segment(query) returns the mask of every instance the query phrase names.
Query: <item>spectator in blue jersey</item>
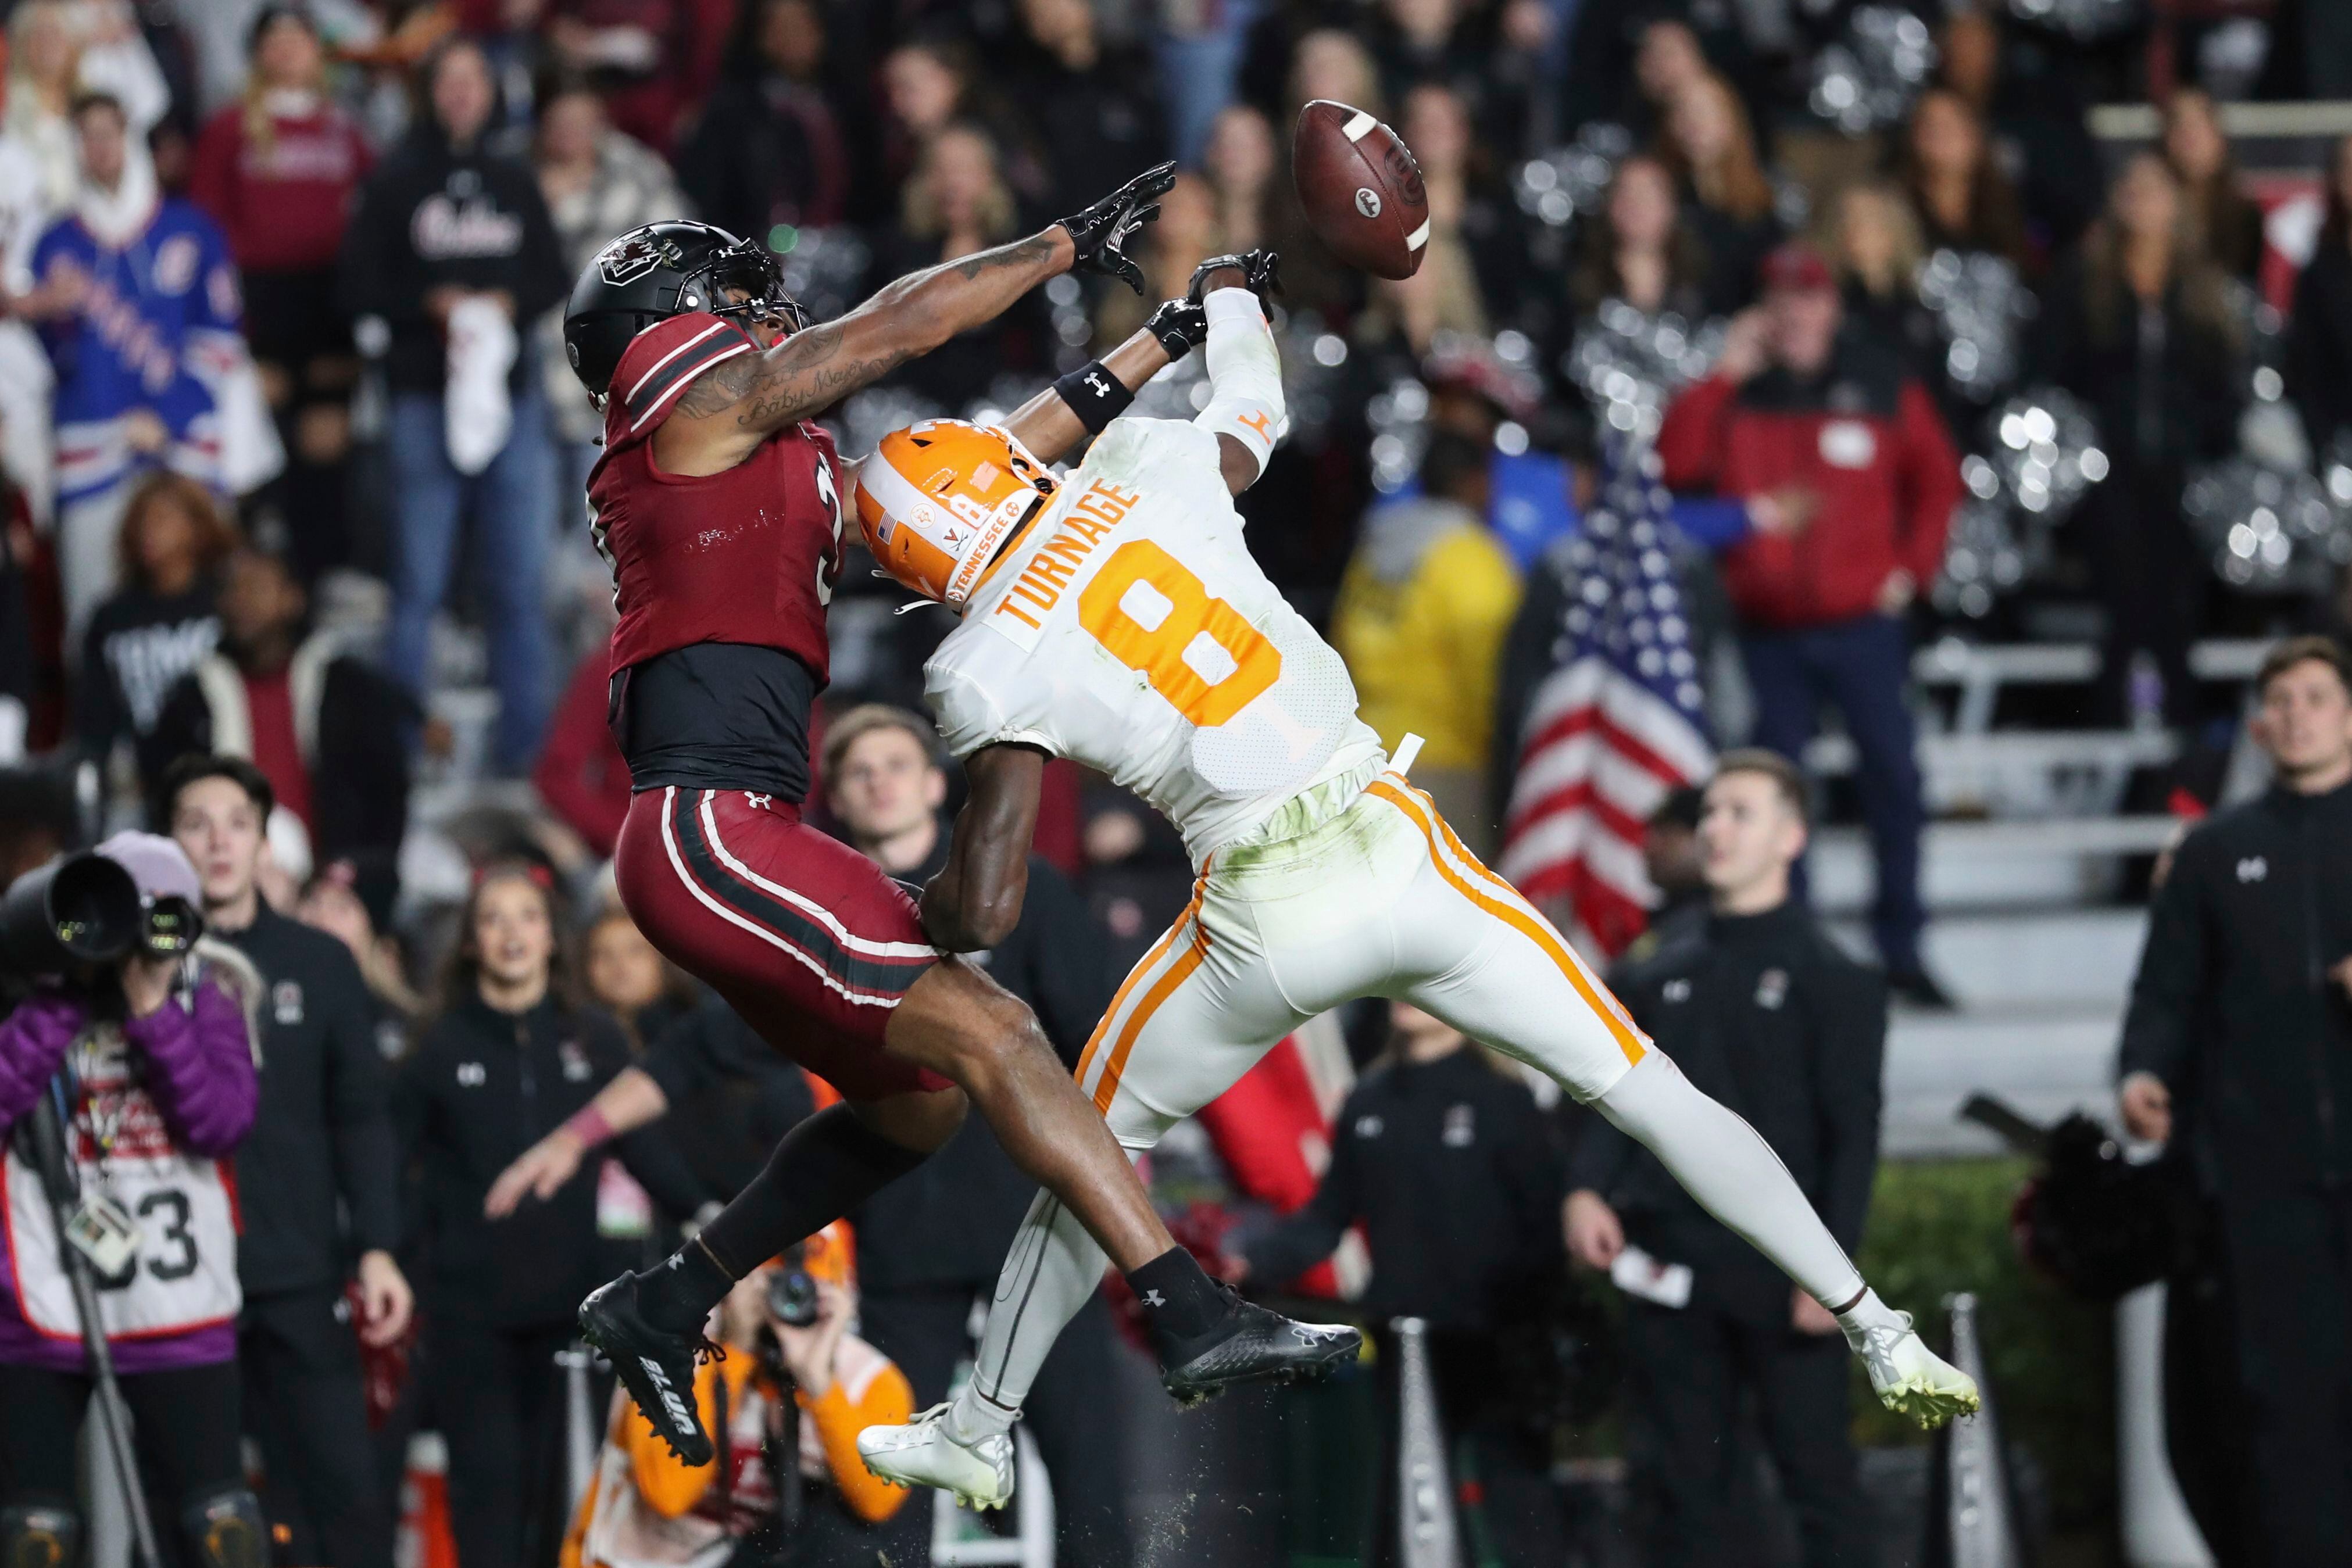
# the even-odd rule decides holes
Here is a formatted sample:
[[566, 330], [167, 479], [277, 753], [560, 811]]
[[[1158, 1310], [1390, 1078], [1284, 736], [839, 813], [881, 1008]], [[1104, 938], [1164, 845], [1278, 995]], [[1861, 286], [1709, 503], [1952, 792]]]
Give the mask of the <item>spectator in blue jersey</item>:
[[535, 369], [531, 323], [562, 299], [572, 279], [535, 173], [526, 162], [488, 144], [498, 91], [481, 47], [463, 38], [441, 46], [421, 68], [421, 111], [410, 136], [367, 181], [346, 234], [341, 267], [344, 304], [354, 316], [380, 320], [391, 400], [388, 447], [394, 481], [393, 610], [386, 657], [391, 673], [415, 692], [425, 687], [427, 629], [447, 596], [464, 517], [472, 512], [481, 614], [489, 638], [489, 668], [500, 699], [494, 759], [501, 770], [526, 773], [536, 755], [556, 679], [541, 588], [556, 516], [557, 461], [546, 398]]
[[65, 600], [73, 636], [115, 585], [117, 538], [124, 507], [142, 473], [166, 467], [218, 487], [222, 448], [211, 381], [220, 365], [241, 358], [239, 288], [226, 239], [212, 220], [188, 202], [161, 194], [146, 148], [130, 134], [124, 109], [111, 95], [87, 92], [75, 101], [71, 117], [79, 137], [81, 181], [74, 204], [40, 237], [31, 263], [36, 286], [15, 304], [17, 313], [36, 323], [56, 371], [55, 413], [58, 448], [58, 554]]

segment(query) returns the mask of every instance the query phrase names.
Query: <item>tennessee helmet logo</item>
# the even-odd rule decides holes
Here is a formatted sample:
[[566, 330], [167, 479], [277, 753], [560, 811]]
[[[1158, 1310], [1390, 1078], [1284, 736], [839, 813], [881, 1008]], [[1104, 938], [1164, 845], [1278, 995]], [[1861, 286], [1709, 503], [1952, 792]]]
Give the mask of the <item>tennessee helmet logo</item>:
[[651, 236], [639, 233], [625, 235], [611, 244], [598, 256], [599, 274], [609, 284], [619, 285], [629, 281], [649, 271], [666, 260], [675, 260], [672, 246], [656, 243]]

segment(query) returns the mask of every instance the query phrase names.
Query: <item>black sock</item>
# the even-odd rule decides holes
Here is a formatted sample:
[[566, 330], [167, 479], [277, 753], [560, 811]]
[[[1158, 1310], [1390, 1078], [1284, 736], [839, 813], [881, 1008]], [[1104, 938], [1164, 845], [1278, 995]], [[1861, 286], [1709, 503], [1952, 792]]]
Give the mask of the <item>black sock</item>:
[[1228, 1300], [1189, 1251], [1180, 1245], [1124, 1276], [1143, 1308], [1156, 1341], [1189, 1340], [1209, 1331], [1232, 1310]]
[[646, 1319], [658, 1327], [680, 1333], [698, 1331], [711, 1311], [737, 1282], [698, 1239], [688, 1241], [661, 1265], [646, 1275], [639, 1289], [639, 1304]]
[[765, 1167], [698, 1236], [721, 1267], [738, 1278], [846, 1213], [890, 1182], [922, 1164], [928, 1155], [893, 1143], [866, 1126], [846, 1103], [836, 1103], [798, 1124], [780, 1142]]

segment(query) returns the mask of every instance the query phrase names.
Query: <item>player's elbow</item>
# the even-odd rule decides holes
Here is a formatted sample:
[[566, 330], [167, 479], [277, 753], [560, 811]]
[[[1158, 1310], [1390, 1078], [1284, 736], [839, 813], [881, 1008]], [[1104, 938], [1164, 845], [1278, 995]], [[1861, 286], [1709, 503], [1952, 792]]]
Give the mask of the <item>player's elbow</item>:
[[984, 889], [979, 898], [971, 901], [963, 915], [963, 934], [970, 938], [969, 945], [957, 950], [971, 951], [992, 949], [1009, 939], [1017, 926], [1023, 901], [1021, 888]]

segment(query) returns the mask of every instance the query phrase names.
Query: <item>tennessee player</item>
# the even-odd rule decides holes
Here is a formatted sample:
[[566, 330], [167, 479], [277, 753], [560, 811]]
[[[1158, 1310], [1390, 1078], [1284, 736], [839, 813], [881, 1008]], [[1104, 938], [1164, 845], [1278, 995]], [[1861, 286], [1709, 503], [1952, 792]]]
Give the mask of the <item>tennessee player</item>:
[[[1125, 1149], [1138, 1154], [1234, 1082], [1275, 1042], [1315, 1015], [1361, 995], [1402, 998], [1547, 1073], [1654, 1151], [1692, 1194], [1835, 1312], [1883, 1400], [1933, 1425], [1978, 1403], [1972, 1381], [1941, 1361], [1870, 1291], [1766, 1144], [1740, 1119], [1688, 1084], [1536, 910], [1475, 860], [1406, 774], [1414, 740], [1391, 758], [1359, 716], [1347, 669], [1253, 564], [1231, 497], [1252, 482], [1286, 424], [1276, 350], [1258, 298], [1272, 260], [1258, 255], [1203, 264], [1210, 404], [1192, 423], [1118, 418], [1116, 394], [1091, 406], [1097, 438], [1080, 468], [1060, 484], [1008, 433], [938, 420], [887, 435], [862, 469], [855, 500], [873, 553], [902, 585], [962, 612], [927, 665], [927, 690], [949, 747], [966, 759], [973, 790], [955, 827], [949, 862], [921, 899], [926, 931], [948, 950], [987, 948], [1017, 915], [1044, 759], [1071, 756], [1143, 795], [1182, 831], [1199, 872], [1191, 905], [1129, 977], [1081, 1061], [1077, 1080]], [[1054, 1194], [1040, 1194], [1008, 1256], [970, 1385], [950, 1406], [861, 1434], [860, 1449], [876, 1474], [1000, 1505], [1011, 1493], [1009, 1427], [1057, 1332], [1097, 1286], [1104, 1254]], [[978, 507], [1003, 516], [1019, 505], [1026, 514], [997, 549], [960, 520]]]
[[[655, 1431], [689, 1465], [708, 1462], [712, 1444], [690, 1402], [707, 1313], [747, 1270], [843, 1214], [947, 1141], [975, 1101], [1016, 1164], [1065, 1203], [1154, 1307], [1153, 1328], [1171, 1392], [1192, 1397], [1240, 1378], [1312, 1371], [1318, 1338], [1217, 1288], [1171, 1239], [1099, 1114], [1062, 1071], [1029, 1011], [963, 959], [943, 956], [925, 937], [913, 903], [866, 858], [802, 823], [810, 706], [827, 677], [824, 612], [840, 570], [845, 472], [830, 439], [808, 420], [838, 399], [1000, 312], [1034, 284], [1071, 269], [1142, 279], [1122, 247], [1173, 178], [1165, 165], [1036, 235], [899, 279], [835, 322], [808, 325], [766, 248], [700, 224], [659, 223], [616, 238], [582, 272], [566, 313], [571, 363], [605, 413], [604, 451], [588, 482], [597, 542], [614, 570], [617, 609], [610, 713], [635, 790], [615, 852], [616, 884], [633, 920], [658, 949], [712, 987], [769, 1044], [834, 1083], [845, 1099], [792, 1131], [762, 1173], [692, 1241], [656, 1269], [614, 1280], [582, 1305], [583, 1334], [606, 1354]], [[627, 1075], [517, 1163], [487, 1207], [554, 1191], [619, 1121], [649, 1119], [659, 1100], [648, 1079]]]

